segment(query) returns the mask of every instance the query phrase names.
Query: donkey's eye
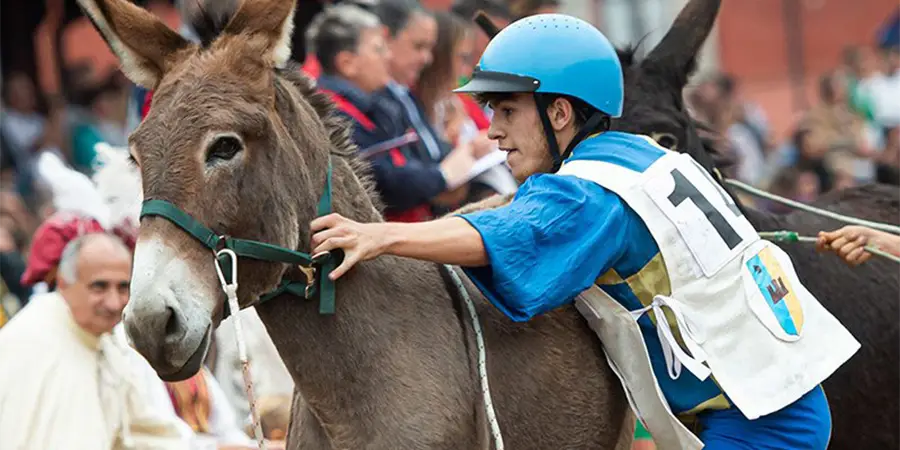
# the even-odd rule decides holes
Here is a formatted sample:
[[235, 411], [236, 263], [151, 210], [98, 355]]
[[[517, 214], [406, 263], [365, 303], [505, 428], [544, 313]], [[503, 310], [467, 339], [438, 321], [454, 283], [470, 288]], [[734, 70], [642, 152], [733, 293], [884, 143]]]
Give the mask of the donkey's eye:
[[226, 161], [232, 159], [243, 148], [242, 143], [236, 136], [219, 136], [211, 143], [207, 151], [206, 162], [213, 162], [216, 160], [221, 160]]

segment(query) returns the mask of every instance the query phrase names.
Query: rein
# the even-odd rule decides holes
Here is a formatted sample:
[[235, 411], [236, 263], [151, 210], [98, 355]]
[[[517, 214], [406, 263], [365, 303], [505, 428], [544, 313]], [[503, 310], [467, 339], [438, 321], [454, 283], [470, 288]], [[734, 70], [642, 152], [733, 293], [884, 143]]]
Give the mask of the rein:
[[[140, 216], [159, 216], [169, 221], [177, 226], [214, 252], [218, 270], [222, 272], [225, 283], [236, 283], [236, 272], [230, 269], [238, 262], [232, 260], [235, 256], [270, 262], [277, 262], [300, 268], [306, 275], [307, 281], [291, 281], [285, 273], [279, 286], [272, 291], [260, 296], [257, 301], [244, 306], [244, 308], [266, 302], [284, 293], [288, 293], [304, 299], [313, 299], [317, 294], [319, 301], [319, 313], [325, 315], [335, 314], [335, 285], [328, 275], [337, 265], [339, 259], [337, 252], [325, 252], [314, 255], [266, 243], [230, 237], [216, 233], [170, 202], [162, 200], [151, 199], [144, 201]], [[317, 215], [322, 216], [332, 213], [332, 164], [329, 158], [324, 191], [318, 202]], [[223, 309], [223, 320], [235, 311], [230, 311], [234, 306], [225, 301]]]
[[[779, 196], [732, 179], [724, 179], [720, 178], [723, 182], [747, 193], [814, 214], [846, 223], [863, 226], [895, 234], [900, 233], [900, 226], [870, 221], [840, 214], [818, 208]], [[758, 233], [762, 238], [780, 242], [798, 242], [813, 243], [817, 241], [816, 237], [803, 236], [794, 231], [786, 230]], [[864, 250], [875, 255], [900, 263], [900, 258], [871, 245], [865, 245]]]
[[[454, 301], [454, 308], [457, 313], [457, 317], [464, 331], [467, 327], [462, 323], [464, 319], [459, 308], [459, 303], [463, 303], [468, 311], [475, 337], [477, 352], [477, 372], [482, 393], [482, 400], [485, 416], [494, 444], [495, 450], [504, 450], [504, 442], [493, 403], [489, 384], [486, 360], [486, 351], [483, 333], [477, 311], [473, 302], [462, 280], [451, 265], [438, 265], [438, 269]], [[469, 347], [467, 340], [465, 347]]]

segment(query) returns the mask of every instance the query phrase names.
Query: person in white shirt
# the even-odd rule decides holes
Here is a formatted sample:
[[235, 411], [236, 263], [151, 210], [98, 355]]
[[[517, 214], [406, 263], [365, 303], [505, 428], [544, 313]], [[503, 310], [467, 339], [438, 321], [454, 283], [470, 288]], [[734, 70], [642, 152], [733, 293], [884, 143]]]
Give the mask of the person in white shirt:
[[122, 448], [187, 449], [190, 444], [176, 418], [152, 407], [146, 386], [137, 382], [129, 354], [135, 352], [113, 337], [111, 332], [121, 318], [121, 311], [128, 302], [131, 265], [131, 253], [118, 237], [104, 233], [90, 233], [72, 240], [63, 251], [58, 270], [58, 290], [37, 296], [0, 331], [0, 349], [4, 362], [0, 367], [0, 447], [7, 449], [115, 449]]

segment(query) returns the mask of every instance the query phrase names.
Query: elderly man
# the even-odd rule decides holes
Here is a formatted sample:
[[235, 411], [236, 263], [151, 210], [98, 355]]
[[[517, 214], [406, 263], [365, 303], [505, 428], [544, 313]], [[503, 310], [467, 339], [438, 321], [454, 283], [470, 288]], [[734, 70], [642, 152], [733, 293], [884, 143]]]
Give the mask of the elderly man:
[[74, 239], [64, 249], [58, 268], [58, 290], [37, 296], [0, 331], [0, 351], [4, 362], [0, 367], [0, 432], [4, 448], [51, 448], [82, 449], [149, 448], [180, 449], [189, 445], [175, 418], [149, 406], [149, 395], [141, 384], [135, 383], [129, 359], [132, 351], [111, 335], [128, 300], [131, 265], [131, 253], [118, 237], [104, 233], [90, 233]]
[[[237, 418], [222, 389], [209, 371], [203, 370], [192, 379], [176, 383], [163, 383], [141, 355], [129, 348], [125, 352], [131, 370], [124, 370], [135, 385], [140, 385], [145, 393], [144, 407], [177, 422], [182, 437], [191, 440], [191, 448], [197, 450], [213, 448], [246, 449], [254, 443], [241, 429]], [[34, 234], [26, 268], [21, 283], [39, 293], [55, 289], [59, 284], [59, 275], [64, 248], [74, 240], [87, 234], [110, 232], [130, 249], [134, 246], [135, 235], [126, 225], [137, 222], [137, 217], [129, 217], [130, 202], [114, 202], [109, 204], [112, 223], [116, 225], [111, 229], [105, 228], [97, 219], [63, 211], [58, 212], [42, 223]], [[131, 195], [140, 198], [140, 179], [129, 165], [124, 154], [104, 150], [99, 153], [105, 164], [95, 175], [99, 195], [108, 198]], [[111, 333], [121, 347], [128, 347], [124, 329], [118, 323]], [[138, 177], [134, 181], [128, 177]]]

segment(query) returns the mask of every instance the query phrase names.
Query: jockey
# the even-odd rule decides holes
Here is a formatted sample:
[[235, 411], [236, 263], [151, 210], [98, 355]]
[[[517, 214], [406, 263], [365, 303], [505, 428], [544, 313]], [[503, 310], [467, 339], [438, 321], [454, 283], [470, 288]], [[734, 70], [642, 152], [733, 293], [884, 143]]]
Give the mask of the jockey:
[[[469, 83], [457, 90], [475, 94], [495, 111], [488, 135], [508, 154], [508, 164], [522, 185], [510, 205], [416, 224], [383, 223], [361, 224], [335, 214], [313, 220], [312, 251], [344, 250], [344, 262], [330, 274], [336, 280], [358, 262], [386, 254], [461, 266], [490, 302], [514, 321], [524, 321], [572, 302], [587, 319], [617, 329], [612, 338], [601, 339], [610, 362], [620, 376], [633, 408], [661, 448], [756, 449], [826, 449], [832, 422], [821, 383], [858, 350], [859, 344], [801, 284], [786, 253], [760, 237], [727, 194], [691, 157], [663, 149], [646, 136], [610, 131], [610, 121], [621, 116], [623, 108], [623, 74], [617, 54], [603, 34], [584, 21], [564, 15], [544, 14], [525, 18], [505, 28], [489, 43]], [[601, 303], [583, 301], [583, 292], [591, 292]], [[688, 420], [695, 424], [698, 438], [684, 427]], [[633, 368], [644, 363], [646, 372]]]

